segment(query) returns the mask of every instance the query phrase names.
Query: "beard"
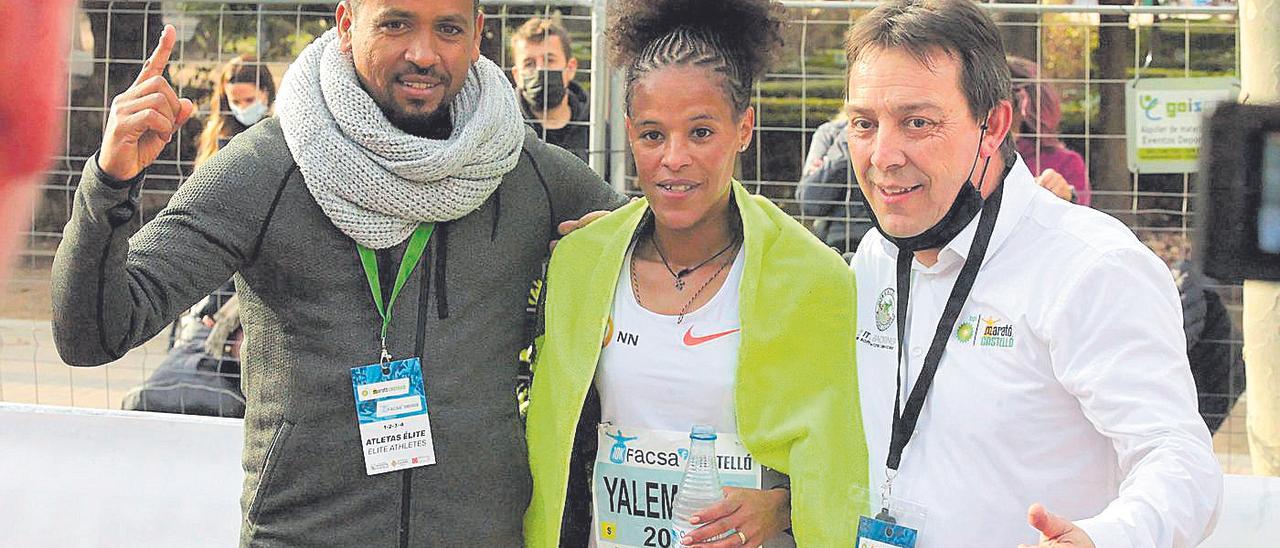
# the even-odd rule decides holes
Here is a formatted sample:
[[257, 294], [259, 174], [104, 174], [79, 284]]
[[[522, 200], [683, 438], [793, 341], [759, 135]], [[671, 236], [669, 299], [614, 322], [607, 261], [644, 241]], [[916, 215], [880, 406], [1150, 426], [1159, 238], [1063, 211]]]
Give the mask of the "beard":
[[449, 103], [443, 103], [433, 111], [424, 113], [409, 113], [402, 110], [396, 105], [379, 102], [378, 106], [391, 124], [402, 131], [414, 136], [438, 140], [447, 139], [451, 134], [453, 129]]
[[359, 83], [393, 126], [411, 135], [424, 138], [440, 140], [447, 139], [451, 134], [453, 129], [451, 111], [451, 104], [458, 91], [446, 95], [434, 110], [424, 112], [419, 110], [422, 106], [421, 101], [410, 101], [408, 105], [403, 106], [397, 101], [394, 88], [401, 75], [412, 73], [433, 78], [447, 89], [451, 86], [452, 79], [448, 74], [433, 67], [421, 68], [411, 65], [391, 78], [384, 88], [377, 88], [369, 84], [363, 76], [357, 74]]

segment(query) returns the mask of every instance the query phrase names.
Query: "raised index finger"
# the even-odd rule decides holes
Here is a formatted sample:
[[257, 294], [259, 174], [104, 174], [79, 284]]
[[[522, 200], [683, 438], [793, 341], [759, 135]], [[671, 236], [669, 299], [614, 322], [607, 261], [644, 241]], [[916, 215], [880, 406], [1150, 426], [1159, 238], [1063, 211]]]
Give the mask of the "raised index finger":
[[149, 58], [145, 61], [141, 71], [135, 81], [134, 86], [153, 76], [162, 74], [169, 60], [174, 46], [176, 42], [176, 31], [172, 25], [165, 25], [161, 35], [159, 43]]

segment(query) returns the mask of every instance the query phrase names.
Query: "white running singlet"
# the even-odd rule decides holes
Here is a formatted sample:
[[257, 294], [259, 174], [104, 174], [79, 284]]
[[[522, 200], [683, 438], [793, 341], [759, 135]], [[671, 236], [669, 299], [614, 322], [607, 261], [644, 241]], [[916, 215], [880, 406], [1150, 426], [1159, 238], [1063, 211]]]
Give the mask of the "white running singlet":
[[[705, 305], [685, 315], [681, 323], [677, 323], [678, 315], [657, 314], [640, 306], [632, 290], [630, 266], [633, 249], [627, 253], [615, 292], [612, 311], [594, 383], [601, 397], [602, 422], [654, 430], [689, 431], [694, 424], [710, 424], [720, 433], [736, 433], [734, 390], [740, 339], [739, 303], [744, 251], [739, 250], [722, 286]], [[686, 284], [685, 292], [690, 299], [699, 288]]]

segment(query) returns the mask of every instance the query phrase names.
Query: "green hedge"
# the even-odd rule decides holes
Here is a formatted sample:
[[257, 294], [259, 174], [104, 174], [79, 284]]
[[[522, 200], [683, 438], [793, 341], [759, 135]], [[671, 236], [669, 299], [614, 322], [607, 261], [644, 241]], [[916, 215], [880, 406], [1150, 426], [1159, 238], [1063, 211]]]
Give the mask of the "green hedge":
[[811, 97], [806, 100], [796, 97], [762, 97], [756, 105], [758, 123], [765, 126], [774, 127], [815, 128], [834, 117], [843, 106], [843, 99], [832, 99], [817, 97]]

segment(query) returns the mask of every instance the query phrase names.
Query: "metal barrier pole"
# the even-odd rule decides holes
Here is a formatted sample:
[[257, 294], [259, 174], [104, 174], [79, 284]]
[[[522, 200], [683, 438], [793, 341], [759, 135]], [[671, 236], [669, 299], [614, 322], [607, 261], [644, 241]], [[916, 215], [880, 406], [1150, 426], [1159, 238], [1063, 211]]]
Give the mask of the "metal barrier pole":
[[[1280, 476], [1280, 282], [1246, 281], [1243, 288], [1243, 321], [1244, 355], [1246, 367], [1248, 413], [1246, 418], [1253, 475]], [[1240, 35], [1242, 93], [1247, 101], [1253, 103], [1280, 102], [1280, 32], [1280, 0], [1243, 0], [1240, 4]]]
[[591, 118], [589, 144], [589, 164], [592, 170], [602, 177], [607, 176], [609, 130], [604, 121], [609, 119], [609, 95], [612, 70], [608, 60], [605, 33], [607, 21], [607, 0], [593, 0], [591, 17], [592, 49], [590, 84], [590, 100]]
[[616, 190], [623, 193], [626, 188], [626, 152], [627, 140], [625, 122], [625, 86], [623, 70], [613, 72], [611, 79], [611, 96], [609, 120], [611, 120], [609, 153], [610, 159], [610, 176], [609, 181]]

